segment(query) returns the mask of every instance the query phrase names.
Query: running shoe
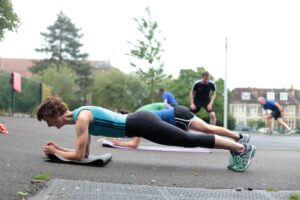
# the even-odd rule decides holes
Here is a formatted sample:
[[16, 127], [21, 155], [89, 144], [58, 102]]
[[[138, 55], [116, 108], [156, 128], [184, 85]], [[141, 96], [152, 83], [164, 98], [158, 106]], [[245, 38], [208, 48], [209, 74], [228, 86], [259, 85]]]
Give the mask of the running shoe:
[[295, 133], [295, 131], [294, 130], [290, 130], [283, 135], [288, 136], [289, 136]]
[[256, 147], [254, 145], [248, 144], [244, 144], [245, 150], [242, 152], [234, 153], [236, 152], [231, 152], [230, 164], [228, 165], [228, 169], [230, 169], [237, 172], [242, 172], [246, 170], [250, 165], [251, 163], [251, 159], [253, 158], [256, 151]]
[[249, 143], [250, 139], [250, 135], [248, 134], [239, 134], [243, 137], [242, 138], [238, 140], [238, 143], [242, 144], [246, 144]]

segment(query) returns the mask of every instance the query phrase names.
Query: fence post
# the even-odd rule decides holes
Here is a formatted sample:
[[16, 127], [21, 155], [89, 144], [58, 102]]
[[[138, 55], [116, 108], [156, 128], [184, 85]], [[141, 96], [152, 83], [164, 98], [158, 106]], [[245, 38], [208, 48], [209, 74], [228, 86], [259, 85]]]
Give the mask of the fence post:
[[43, 100], [43, 84], [44, 83], [40, 82], [40, 104]]
[[12, 105], [11, 109], [12, 115], [13, 116], [15, 108], [15, 93], [13, 87], [12, 89]]

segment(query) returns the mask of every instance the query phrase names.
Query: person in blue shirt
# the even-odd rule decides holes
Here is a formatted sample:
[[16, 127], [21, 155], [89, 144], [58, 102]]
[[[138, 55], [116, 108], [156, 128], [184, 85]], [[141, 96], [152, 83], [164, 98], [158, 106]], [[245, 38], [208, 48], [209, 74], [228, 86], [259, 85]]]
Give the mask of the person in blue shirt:
[[160, 93], [162, 97], [164, 103], [168, 105], [170, 105], [174, 107], [176, 104], [177, 106], [177, 102], [174, 96], [171, 92], [165, 91], [165, 89], [164, 88], [160, 88]]
[[78, 108], [71, 112], [67, 106], [60, 97], [53, 96], [45, 99], [39, 106], [37, 110], [37, 119], [40, 121], [44, 120], [49, 127], [57, 127], [58, 129], [66, 125], [75, 125], [76, 134], [75, 149], [72, 150], [61, 147], [52, 141], [45, 144], [44, 149], [45, 155], [55, 154], [70, 160], [83, 160], [87, 155], [87, 149], [89, 148], [90, 136], [125, 137], [141, 137], [149, 140], [155, 143], [165, 145], [187, 147], [198, 147], [215, 148], [229, 150], [231, 153], [230, 169], [234, 171], [244, 171], [250, 166], [251, 160], [255, 152], [255, 146], [251, 145], [244, 145], [213, 134], [192, 134], [168, 123], [164, 122], [152, 112], [146, 111], [142, 111], [125, 115], [120, 114], [101, 107], [91, 106], [83, 106]]
[[[271, 131], [272, 129], [271, 125], [272, 123], [272, 118], [273, 118], [282, 126], [283, 126], [286, 131], [286, 135], [291, 135], [293, 132], [289, 126], [287, 125], [283, 119], [283, 110], [279, 103], [274, 100], [267, 100], [263, 97], [259, 97], [257, 100], [262, 106], [265, 111], [265, 115], [267, 122], [267, 126]], [[268, 113], [268, 111], [271, 111], [271, 113]]]

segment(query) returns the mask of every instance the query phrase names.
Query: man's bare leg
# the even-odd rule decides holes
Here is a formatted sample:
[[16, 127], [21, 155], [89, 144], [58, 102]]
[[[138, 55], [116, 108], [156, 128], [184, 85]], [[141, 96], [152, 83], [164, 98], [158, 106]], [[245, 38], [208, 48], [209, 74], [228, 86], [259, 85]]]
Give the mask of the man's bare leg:
[[210, 119], [210, 124], [212, 125], [216, 125], [216, 118], [215, 111], [214, 113], [213, 111], [209, 113]]
[[269, 114], [266, 118], [267, 124], [267, 126], [272, 133], [272, 118], [274, 118], [270, 115]]
[[283, 126], [286, 131], [289, 132], [291, 131], [291, 129], [285, 122], [282, 118], [278, 118], [277, 121], [281, 126]]

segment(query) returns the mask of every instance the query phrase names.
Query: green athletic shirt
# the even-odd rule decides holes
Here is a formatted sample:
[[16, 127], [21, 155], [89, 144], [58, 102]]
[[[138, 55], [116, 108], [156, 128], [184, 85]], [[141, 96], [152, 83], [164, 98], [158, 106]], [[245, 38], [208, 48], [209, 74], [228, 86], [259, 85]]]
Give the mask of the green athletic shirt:
[[126, 135], [126, 121], [127, 115], [123, 115], [109, 110], [101, 107], [91, 106], [83, 106], [76, 109], [72, 112], [74, 122], [76, 122], [79, 114], [82, 110], [89, 110], [92, 112], [93, 118], [88, 127], [90, 136], [91, 135], [97, 136], [118, 137], [125, 137]]
[[137, 110], [135, 111], [147, 111], [160, 110], [167, 109], [168, 107], [165, 103], [159, 102], [155, 103], [153, 103], [145, 105], [141, 107]]

